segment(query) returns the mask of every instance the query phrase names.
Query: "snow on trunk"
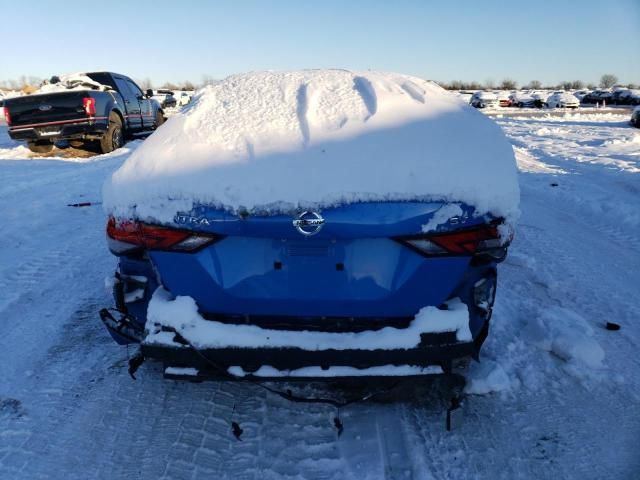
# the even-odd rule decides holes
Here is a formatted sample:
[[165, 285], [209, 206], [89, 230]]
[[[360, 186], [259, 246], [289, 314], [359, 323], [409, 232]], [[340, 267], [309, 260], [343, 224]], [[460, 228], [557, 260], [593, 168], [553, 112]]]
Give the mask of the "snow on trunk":
[[104, 184], [105, 207], [108, 213], [171, 222], [177, 211], [190, 209], [194, 203], [205, 203], [236, 210], [241, 207], [279, 213], [298, 208], [321, 208], [349, 202], [396, 200], [442, 200], [464, 202], [475, 207], [479, 214], [490, 213], [511, 218], [517, 216], [519, 193], [513, 152], [500, 129], [490, 120], [431, 82], [399, 74], [337, 70], [310, 70], [291, 72], [261, 72], [234, 76], [200, 91], [188, 107], [170, 119]]

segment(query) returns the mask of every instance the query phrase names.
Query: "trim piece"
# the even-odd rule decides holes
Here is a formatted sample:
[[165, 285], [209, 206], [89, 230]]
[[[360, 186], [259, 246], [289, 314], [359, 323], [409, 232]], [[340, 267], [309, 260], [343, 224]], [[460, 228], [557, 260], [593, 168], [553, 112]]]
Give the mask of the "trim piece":
[[102, 116], [100, 117], [94, 117], [79, 119], [68, 120], [47, 122], [36, 123], [23, 125], [11, 126], [9, 127], [9, 131], [16, 131], [38, 127], [52, 125], [56, 125], [74, 123], [89, 123], [96, 120], [101, 120], [109, 118]]

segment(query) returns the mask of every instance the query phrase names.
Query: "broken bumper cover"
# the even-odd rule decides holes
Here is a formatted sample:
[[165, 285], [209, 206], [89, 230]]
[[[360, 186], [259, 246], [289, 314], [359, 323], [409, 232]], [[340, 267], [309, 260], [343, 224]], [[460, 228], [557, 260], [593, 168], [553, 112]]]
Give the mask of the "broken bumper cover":
[[377, 368], [376, 377], [382, 367], [395, 371], [397, 376], [404, 376], [403, 372], [411, 370], [410, 376], [422, 367], [438, 367], [445, 372], [449, 372], [455, 359], [477, 355], [479, 345], [474, 339], [469, 328], [469, 309], [458, 297], [439, 308], [430, 306], [422, 308], [405, 326], [391, 326], [382, 320], [376, 328], [354, 331], [352, 325], [339, 331], [319, 331], [313, 328], [296, 330], [290, 329], [264, 328], [255, 324], [228, 323], [204, 318], [193, 298], [184, 296], [175, 297], [158, 287], [149, 305], [145, 334], [141, 342], [141, 352], [144, 357], [159, 360], [169, 367], [190, 368], [216, 376], [239, 378], [252, 375], [261, 376], [259, 370], [267, 368], [279, 378], [300, 376], [293, 371], [307, 368], [306, 372], [318, 372], [320, 378], [328, 369], [353, 369], [348, 376], [362, 376], [364, 369]]
[[[212, 348], [196, 349], [188, 345], [170, 346], [142, 342], [141, 351], [144, 357], [158, 360], [169, 366], [195, 368], [199, 377], [219, 377], [227, 374], [240, 378], [255, 376], [263, 378], [309, 378], [332, 377], [377, 376], [406, 376], [442, 373], [433, 369], [409, 369], [405, 367], [438, 367], [445, 372], [450, 372], [453, 360], [476, 355], [477, 347], [474, 342], [455, 342], [455, 335], [450, 332], [425, 334], [425, 339], [418, 347], [406, 349], [378, 349], [374, 350], [346, 349], [306, 350], [299, 348]], [[347, 368], [332, 375], [314, 374], [312, 369], [317, 368], [326, 371], [338, 367], [345, 367], [361, 370], [361, 372], [350, 372]], [[265, 365], [277, 372], [273, 375], [257, 373], [265, 370]], [[384, 367], [387, 371], [382, 373], [374, 367]], [[307, 374], [295, 371], [305, 369]], [[369, 374], [365, 369], [371, 369]]]

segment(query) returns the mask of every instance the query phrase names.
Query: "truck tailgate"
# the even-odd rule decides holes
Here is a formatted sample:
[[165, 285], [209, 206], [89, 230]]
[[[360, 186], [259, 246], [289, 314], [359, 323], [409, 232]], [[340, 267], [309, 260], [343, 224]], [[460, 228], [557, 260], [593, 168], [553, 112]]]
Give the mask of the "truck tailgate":
[[34, 126], [45, 123], [62, 124], [76, 120], [84, 120], [86, 116], [82, 100], [91, 94], [87, 91], [69, 91], [19, 97], [10, 99], [4, 103], [10, 114], [12, 129]]

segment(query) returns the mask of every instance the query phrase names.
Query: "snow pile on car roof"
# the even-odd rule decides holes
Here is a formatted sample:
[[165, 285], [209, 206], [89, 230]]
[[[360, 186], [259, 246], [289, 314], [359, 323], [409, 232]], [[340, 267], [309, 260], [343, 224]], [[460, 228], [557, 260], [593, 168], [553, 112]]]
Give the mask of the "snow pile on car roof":
[[99, 90], [103, 91], [111, 88], [100, 83], [92, 79], [83, 73], [73, 73], [64, 75], [51, 77], [51, 79], [46, 81], [33, 93], [38, 94], [51, 93], [63, 91], [78, 90]]
[[188, 211], [194, 204], [205, 203], [236, 211], [241, 208], [264, 212], [283, 212], [298, 208], [320, 208], [338, 204], [362, 201], [439, 199], [465, 202], [483, 213], [513, 217], [517, 211], [519, 194], [513, 150], [498, 126], [433, 83], [414, 77], [390, 73], [331, 70], [311, 70], [292, 72], [261, 72], [233, 76], [198, 92], [190, 106], [173, 117], [148, 139], [104, 184], [105, 211], [116, 215], [171, 222], [176, 211]]

